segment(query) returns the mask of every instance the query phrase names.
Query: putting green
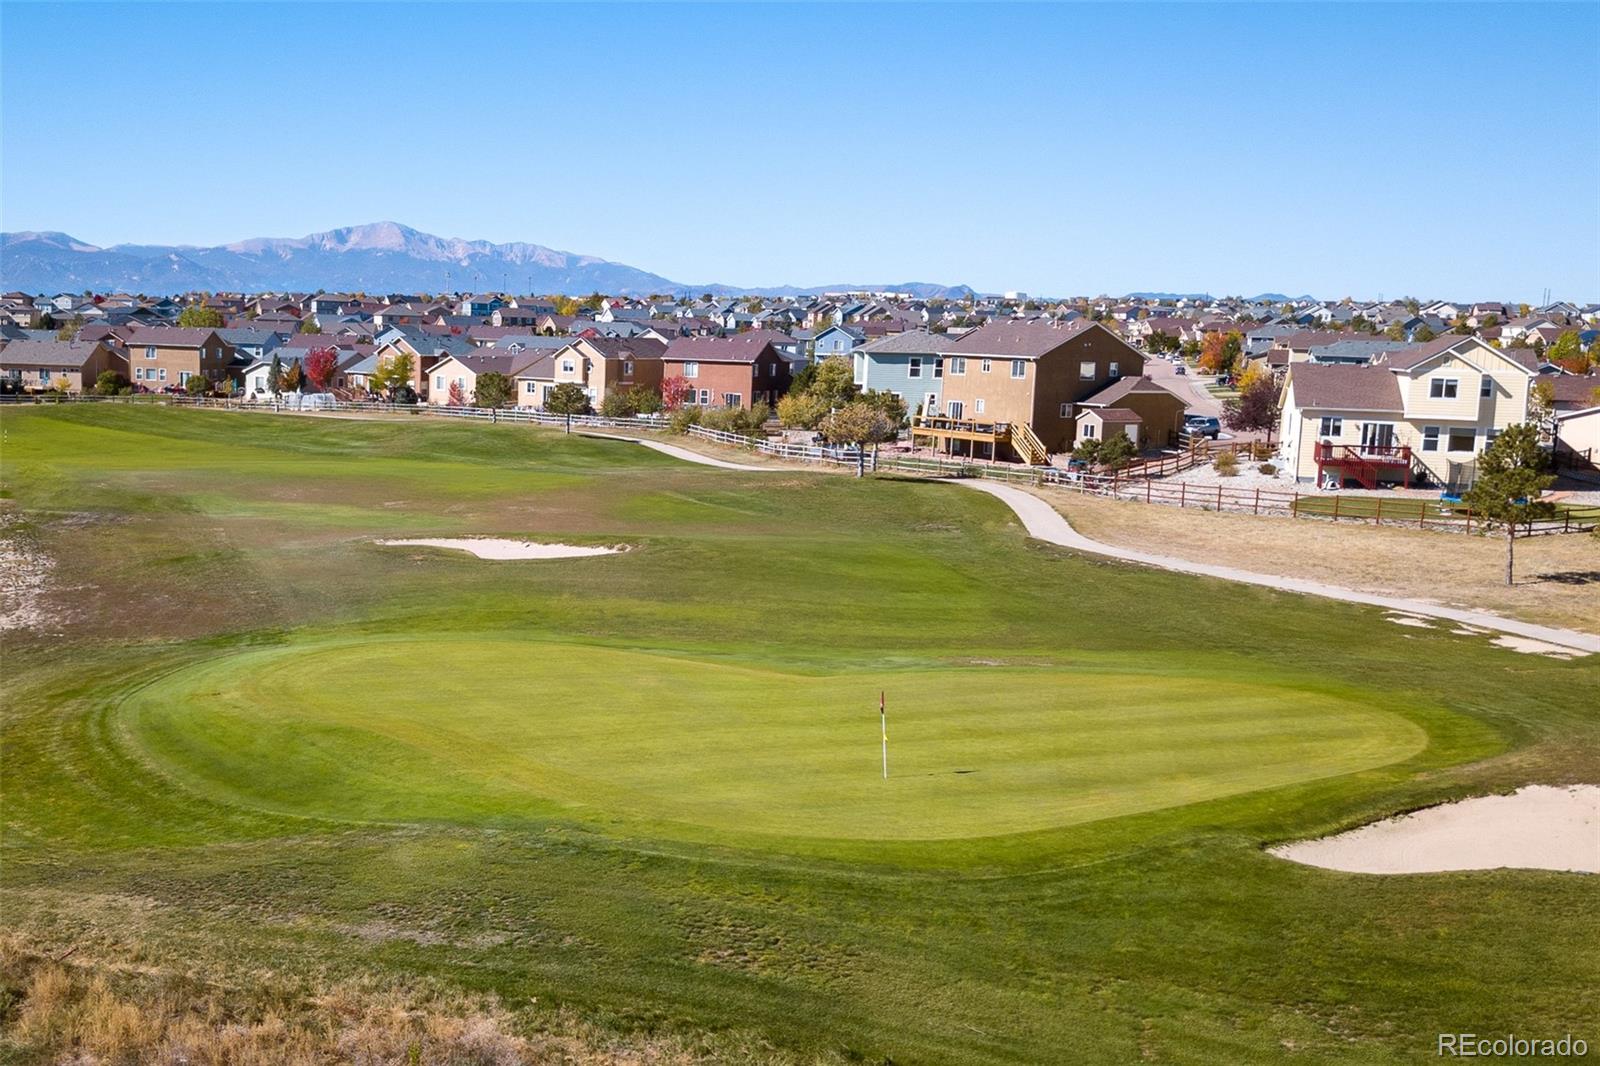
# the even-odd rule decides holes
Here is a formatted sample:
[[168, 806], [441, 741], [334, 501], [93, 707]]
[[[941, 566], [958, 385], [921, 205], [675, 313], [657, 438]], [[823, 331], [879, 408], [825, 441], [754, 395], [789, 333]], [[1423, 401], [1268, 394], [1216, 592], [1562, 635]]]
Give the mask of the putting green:
[[[382, 640], [281, 647], [235, 653], [181, 670], [133, 693], [122, 705], [125, 734], [166, 771], [211, 798], [282, 812], [352, 820], [503, 822], [549, 816], [679, 823], [725, 833], [860, 839], [929, 839], [987, 836], [1086, 822], [1361, 770], [1407, 758], [1427, 743], [1423, 730], [1395, 714], [1344, 697], [1276, 685], [1127, 670], [979, 666], [812, 675], [578, 645], [454, 635], [434, 640]], [[881, 780], [876, 698], [881, 687], [890, 698], [890, 779]]]

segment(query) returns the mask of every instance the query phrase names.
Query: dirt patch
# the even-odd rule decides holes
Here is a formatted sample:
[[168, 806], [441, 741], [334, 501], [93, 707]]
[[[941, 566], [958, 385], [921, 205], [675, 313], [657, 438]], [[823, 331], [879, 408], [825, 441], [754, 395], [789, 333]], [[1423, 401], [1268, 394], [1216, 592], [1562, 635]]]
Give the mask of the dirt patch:
[[0, 632], [22, 629], [43, 629], [53, 620], [43, 605], [45, 589], [54, 564], [49, 555], [29, 543], [17, 530], [17, 523], [12, 517], [0, 518]]
[[416, 538], [412, 539], [384, 539], [376, 541], [379, 545], [433, 547], [467, 552], [481, 559], [492, 560], [515, 560], [577, 558], [620, 553], [629, 550], [627, 545], [609, 546], [586, 546], [544, 543], [497, 538]]
[[1600, 873], [1600, 785], [1579, 785], [1567, 787], [1527, 786], [1510, 795], [1479, 797], [1417, 811], [1337, 835], [1273, 848], [1270, 853], [1299, 863], [1348, 872], [1394, 874], [1511, 868]]
[[1503, 633], [1491, 642], [1500, 647], [1526, 654], [1539, 654], [1566, 659], [1575, 658], [1584, 653], [1569, 648], [1533, 639]]

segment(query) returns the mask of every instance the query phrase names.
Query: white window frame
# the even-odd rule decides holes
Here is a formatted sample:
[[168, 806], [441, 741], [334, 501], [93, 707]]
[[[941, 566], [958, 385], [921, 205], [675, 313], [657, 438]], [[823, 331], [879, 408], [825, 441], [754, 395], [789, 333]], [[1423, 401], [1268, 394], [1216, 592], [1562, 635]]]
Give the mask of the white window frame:
[[950, 373], [954, 376], [965, 376], [966, 370], [964, 357], [952, 357], [949, 369]]
[[985, 398], [976, 398], [974, 401], [974, 414], [981, 415], [985, 413], [986, 403]]
[[688, 379], [698, 378], [699, 374], [699, 363], [695, 361], [684, 362], [683, 376]]
[[988, 358], [982, 359], [980, 368], [981, 372], [986, 374], [991, 372], [992, 368], [992, 360]]
[[1336, 416], [1321, 416], [1318, 435], [1319, 439], [1336, 439], [1342, 436], [1342, 417]]
[[1488, 375], [1484, 375], [1480, 384], [1480, 398], [1488, 398], [1493, 396], [1494, 392], [1494, 379]]
[[1067, 419], [1071, 417], [1071, 410], [1072, 404], [1069, 402], [1062, 402], [1059, 406], [1059, 417], [1063, 419]]
[[1080, 361], [1079, 370], [1079, 377], [1081, 381], [1088, 380], [1093, 380], [1097, 374], [1097, 364], [1093, 361]]
[[699, 394], [699, 406], [710, 406], [711, 393], [709, 389], [700, 389]]
[[944, 374], [944, 362], [942, 358], [934, 357], [933, 378], [938, 379], [942, 378]]
[[1425, 452], [1436, 452], [1440, 450], [1441, 438], [1441, 426], [1423, 426], [1421, 450]]
[[1112, 379], [1116, 379], [1120, 378], [1120, 366], [1118, 361], [1110, 361], [1108, 365], [1108, 377]]
[[157, 346], [145, 346], [144, 358], [148, 359], [157, 359]]
[[622, 377], [631, 377], [634, 373], [634, 362], [631, 360], [624, 360], [622, 364]]
[[1087, 439], [1093, 439], [1095, 436], [1095, 426], [1091, 421], [1086, 421], [1083, 425], [1083, 436]]
[[1455, 378], [1435, 377], [1429, 379], [1429, 399], [1457, 399], [1459, 392], [1459, 379]]
[[907, 377], [913, 379], [922, 377], [922, 361], [920, 357], [913, 356], [908, 358], [907, 369]]

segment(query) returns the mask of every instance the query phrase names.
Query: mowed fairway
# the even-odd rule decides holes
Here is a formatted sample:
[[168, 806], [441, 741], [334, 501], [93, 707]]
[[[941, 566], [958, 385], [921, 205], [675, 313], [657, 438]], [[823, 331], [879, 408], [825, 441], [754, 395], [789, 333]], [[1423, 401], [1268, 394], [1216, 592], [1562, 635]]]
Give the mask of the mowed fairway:
[[[577, 1033], [584, 1046], [648, 1050], [658, 1040], [720, 1062], [1187, 1063], [1435, 1061], [1437, 1032], [1589, 1035], [1592, 1047], [1600, 930], [1592, 877], [1508, 870], [1402, 877], [1342, 874], [1277, 860], [1264, 848], [1431, 803], [1534, 783], [1590, 782], [1600, 761], [1600, 657], [1559, 661], [1493, 647], [1485, 637], [1396, 626], [1374, 610], [1114, 563], [1030, 541], [999, 500], [927, 481], [699, 468], [630, 444], [520, 427], [203, 412], [124, 405], [0, 408], [0, 512], [10, 564], [0, 690], [0, 1061], [71, 1061], [59, 1031], [16, 1024], [37, 992], [7, 966], [18, 946], [151, 1002], [182, 1003], [193, 987], [227, 990], [240, 1021], [290, 1018], [334, 984], [497, 997], [521, 1031]], [[484, 561], [462, 552], [379, 546], [380, 538], [494, 536], [631, 548], [575, 560]], [[877, 700], [888, 693], [891, 775], [880, 778]]]
[[[137, 743], [207, 796], [287, 813], [359, 820], [526, 820], [542, 814], [596, 811], [713, 830], [730, 842], [741, 834], [869, 839], [927, 839], [986, 836], [1092, 821], [1359, 770], [1403, 759], [1425, 746], [1425, 732], [1401, 717], [1350, 700], [1286, 687], [1120, 670], [970, 667], [812, 676], [666, 656], [485, 635], [472, 640], [374, 641], [239, 652], [177, 672], [136, 692], [123, 706]], [[893, 775], [882, 780], [876, 694], [894, 692]]]

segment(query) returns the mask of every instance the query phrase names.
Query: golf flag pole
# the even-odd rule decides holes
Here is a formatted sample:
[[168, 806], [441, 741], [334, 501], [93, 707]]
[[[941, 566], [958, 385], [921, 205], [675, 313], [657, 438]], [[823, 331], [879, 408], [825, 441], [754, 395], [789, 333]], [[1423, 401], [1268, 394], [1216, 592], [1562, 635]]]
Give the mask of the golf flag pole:
[[887, 735], [885, 697], [884, 692], [880, 689], [880, 715], [882, 758], [882, 771], [883, 779], [887, 780], [888, 774], [887, 751]]

